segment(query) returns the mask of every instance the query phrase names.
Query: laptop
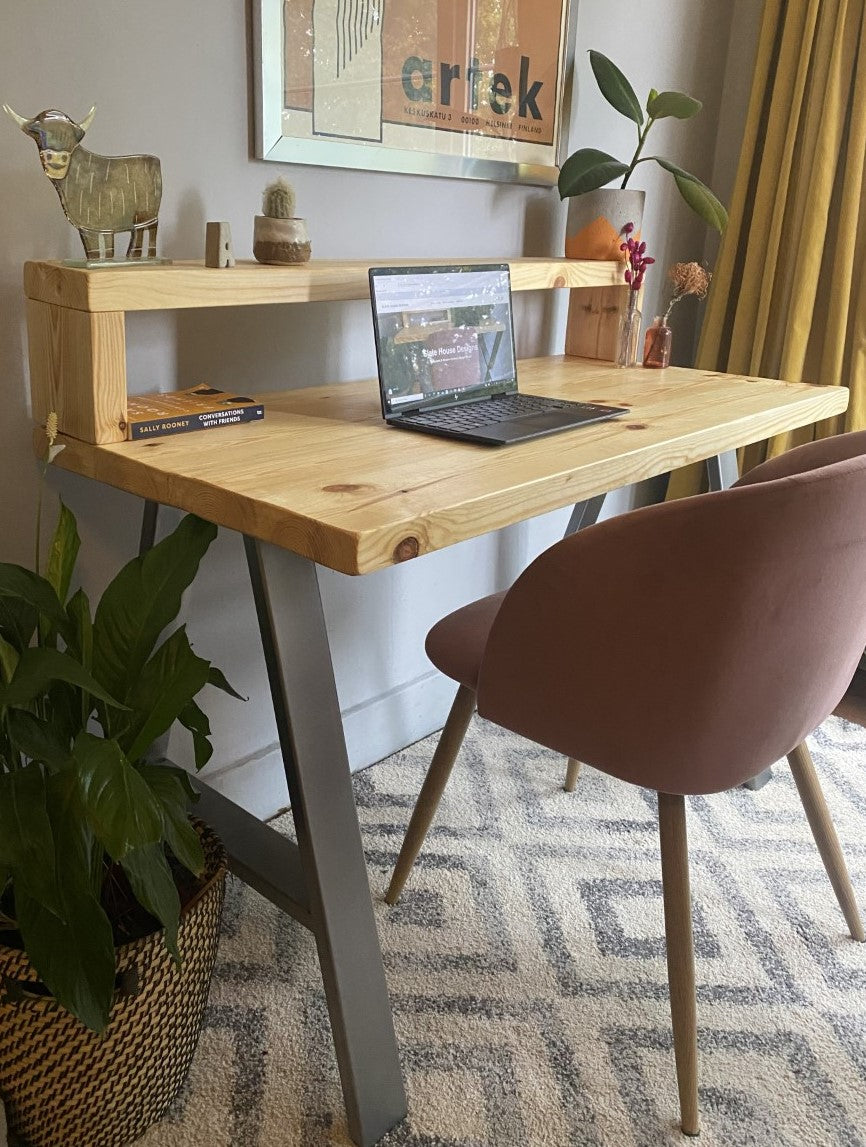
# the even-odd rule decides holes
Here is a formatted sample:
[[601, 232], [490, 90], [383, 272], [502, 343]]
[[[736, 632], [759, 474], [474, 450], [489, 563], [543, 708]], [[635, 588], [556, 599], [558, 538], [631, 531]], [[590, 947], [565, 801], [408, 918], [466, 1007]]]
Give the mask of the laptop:
[[430, 266], [426, 267], [372, 267], [369, 276], [383, 418], [392, 426], [487, 445], [505, 445], [620, 416], [629, 408], [527, 395], [518, 391], [508, 264]]

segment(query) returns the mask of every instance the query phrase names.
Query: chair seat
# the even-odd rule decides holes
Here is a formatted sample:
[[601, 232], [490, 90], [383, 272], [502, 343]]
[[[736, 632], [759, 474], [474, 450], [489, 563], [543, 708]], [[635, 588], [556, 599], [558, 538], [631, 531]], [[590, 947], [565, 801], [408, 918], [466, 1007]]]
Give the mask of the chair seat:
[[504, 591], [477, 600], [453, 612], [441, 620], [429, 631], [425, 646], [427, 655], [433, 664], [447, 676], [475, 691], [477, 687], [481, 662], [491, 627], [505, 596]]

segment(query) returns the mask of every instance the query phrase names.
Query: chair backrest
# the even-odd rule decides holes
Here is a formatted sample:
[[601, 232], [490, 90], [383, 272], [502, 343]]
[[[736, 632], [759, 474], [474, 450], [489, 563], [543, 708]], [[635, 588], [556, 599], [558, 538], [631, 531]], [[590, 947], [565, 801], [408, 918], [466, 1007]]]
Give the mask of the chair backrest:
[[478, 713], [521, 734], [624, 779], [672, 793], [714, 792], [740, 784], [786, 754], [832, 712], [847, 688], [866, 643], [866, 436], [865, 432], [811, 444], [754, 469], [733, 489], [641, 509], [606, 521], [562, 540], [533, 562], [506, 595], [490, 633], [479, 675]]

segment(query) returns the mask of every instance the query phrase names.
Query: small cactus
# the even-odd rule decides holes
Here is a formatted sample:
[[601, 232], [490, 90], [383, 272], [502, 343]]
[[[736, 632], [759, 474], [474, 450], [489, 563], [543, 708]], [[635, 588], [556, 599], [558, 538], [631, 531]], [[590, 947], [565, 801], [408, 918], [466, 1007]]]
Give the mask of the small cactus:
[[295, 211], [295, 194], [293, 188], [284, 178], [281, 177], [267, 185], [263, 193], [262, 204], [263, 214], [267, 217], [281, 219], [293, 218]]

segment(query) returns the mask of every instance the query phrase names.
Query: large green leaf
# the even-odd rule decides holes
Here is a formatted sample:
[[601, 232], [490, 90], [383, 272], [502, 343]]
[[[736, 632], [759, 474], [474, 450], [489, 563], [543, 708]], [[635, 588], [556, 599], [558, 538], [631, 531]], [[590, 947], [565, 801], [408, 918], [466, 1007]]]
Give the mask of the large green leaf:
[[236, 691], [227, 680], [221, 670], [211, 664], [208, 675], [207, 683], [215, 687], [237, 699], [245, 701], [248, 699]]
[[123, 568], [104, 591], [94, 617], [94, 673], [110, 692], [124, 702], [163, 631], [179, 614], [182, 594], [195, 577], [201, 560], [217, 532], [217, 527], [192, 515], [187, 515], [173, 532], [145, 554], [134, 559]]
[[133, 714], [129, 727], [119, 740], [131, 761], [137, 761], [158, 737], [168, 730], [188, 703], [207, 683], [211, 665], [192, 651], [183, 625], [166, 640], [144, 667], [128, 694], [128, 702]]
[[600, 188], [627, 172], [628, 166], [606, 153], [596, 149], [584, 148], [573, 153], [562, 166], [558, 181], [558, 187], [561, 198], [583, 194]]
[[76, 738], [73, 753], [82, 806], [94, 833], [112, 858], [120, 862], [133, 849], [155, 843], [162, 839], [162, 815], [160, 807], [147, 785], [132, 766], [116, 742], [83, 732]]
[[103, 1031], [107, 1024], [113, 995], [116, 966], [111, 924], [99, 903], [87, 890], [81, 889], [76, 896], [71, 887], [65, 890], [65, 920], [58, 919], [16, 883], [16, 912], [27, 955], [40, 977], [58, 1001], [88, 1027], [97, 1032]]
[[26, 951], [37, 970], [59, 1002], [95, 1031], [102, 1031], [107, 1021], [114, 988], [115, 960], [111, 925], [99, 902], [103, 872], [103, 850], [94, 837], [83, 814], [74, 768], [69, 766], [47, 779], [47, 805], [58, 859], [57, 879], [63, 919], [53, 920], [27, 895], [21, 903], [21, 922]]
[[648, 102], [647, 109], [649, 114], [654, 119], [673, 117], [683, 120], [691, 118], [699, 113], [702, 108], [702, 103], [687, 94], [675, 91], [667, 91], [658, 93]]
[[198, 797], [183, 769], [168, 765], [146, 764], [138, 769], [162, 808], [165, 840], [176, 858], [190, 871], [199, 876], [204, 869], [205, 861], [203, 851], [199, 837], [189, 820], [189, 806]]
[[0, 635], [0, 682], [8, 682], [11, 678], [17, 665], [20, 655], [17, 649]]
[[65, 767], [47, 776], [47, 805], [55, 842], [55, 852], [58, 859], [58, 883], [62, 896], [67, 892], [74, 898], [85, 891], [98, 901], [101, 897], [105, 866], [104, 848], [95, 836], [85, 814], [75, 764], [71, 757]]
[[656, 157], [651, 157], [663, 168], [673, 175], [680, 194], [695, 213], [709, 225], [722, 232], [727, 224], [728, 217], [726, 209], [710, 190], [694, 176], [669, 161]]
[[0, 688], [0, 707], [25, 707], [31, 702], [44, 696], [54, 682], [61, 681], [81, 688], [96, 697], [112, 705], [119, 705], [80, 664], [67, 654], [57, 650], [32, 647], [23, 652], [9, 685]]
[[72, 625], [68, 650], [85, 669], [92, 672], [92, 655], [93, 645], [92, 620], [89, 601], [83, 590], [79, 588], [67, 602], [67, 613]]
[[38, 612], [26, 602], [13, 597], [0, 595], [0, 634], [12, 644], [18, 652], [22, 652], [29, 645], [38, 621]]
[[55, 723], [44, 720], [32, 713], [22, 709], [11, 709], [7, 716], [7, 726], [12, 743], [19, 752], [32, 761], [44, 762], [53, 772], [64, 767], [69, 763], [70, 744], [60, 733]]
[[180, 911], [180, 901], [176, 885], [162, 847], [158, 844], [136, 849], [123, 858], [122, 865], [136, 899], [161, 923], [165, 931], [165, 944], [179, 965], [180, 956], [177, 944], [177, 934]]
[[634, 122], [640, 127], [644, 120], [643, 110], [631, 85], [619, 68], [607, 57], [598, 51], [589, 51], [591, 66], [599, 88], [605, 99], [619, 112]]
[[46, 578], [56, 592], [60, 603], [65, 602], [80, 546], [80, 542], [75, 519], [72, 513], [61, 501], [59, 514], [49, 551]]
[[[79, 588], [69, 600], [66, 606], [71, 628], [68, 640], [67, 652], [77, 660], [88, 672], [92, 673], [93, 649], [92, 619], [89, 601], [83, 590]], [[93, 707], [93, 699], [82, 691], [78, 699], [78, 707], [76, 732], [87, 727], [88, 719]]]
[[188, 703], [178, 716], [180, 723], [192, 734], [196, 769], [200, 771], [212, 756], [213, 748], [209, 739], [211, 731], [208, 716], [194, 700]]
[[16, 891], [25, 888], [55, 915], [62, 911], [58, 894], [54, 838], [48, 814], [46, 783], [42, 770], [35, 764], [7, 773], [0, 773], [0, 864], [13, 871]]
[[0, 563], [0, 627], [21, 652], [28, 647], [40, 614], [51, 624], [60, 629], [65, 625], [66, 616], [55, 590], [46, 579], [24, 567], [8, 563]]

